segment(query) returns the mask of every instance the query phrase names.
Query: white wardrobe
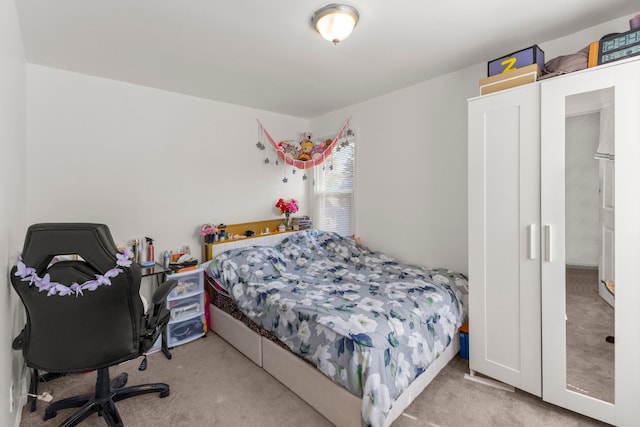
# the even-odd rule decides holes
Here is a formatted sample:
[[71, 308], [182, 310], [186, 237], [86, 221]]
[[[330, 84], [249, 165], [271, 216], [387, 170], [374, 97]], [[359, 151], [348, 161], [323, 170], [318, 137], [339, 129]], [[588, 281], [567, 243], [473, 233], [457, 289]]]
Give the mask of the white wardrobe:
[[[468, 170], [470, 327], [470, 370], [541, 397], [546, 401], [618, 426], [636, 425], [640, 416], [640, 68], [640, 59], [632, 59], [589, 69], [469, 100]], [[567, 385], [566, 215], [565, 159], [565, 124], [568, 117], [584, 114], [603, 114], [613, 111], [610, 131], [615, 145], [615, 168], [611, 167], [611, 202], [615, 232], [603, 246], [609, 245], [609, 266], [615, 279], [615, 344], [603, 343], [614, 347], [614, 398], [609, 403]]]

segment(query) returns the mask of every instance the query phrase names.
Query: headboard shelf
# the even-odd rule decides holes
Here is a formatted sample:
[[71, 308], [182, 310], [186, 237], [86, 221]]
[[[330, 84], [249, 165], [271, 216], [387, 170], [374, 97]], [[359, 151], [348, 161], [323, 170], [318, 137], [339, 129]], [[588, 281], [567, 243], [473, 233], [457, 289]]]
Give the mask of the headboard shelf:
[[[244, 236], [247, 230], [253, 230], [256, 234], [252, 237], [247, 237], [241, 239], [243, 240], [252, 239], [269, 235], [288, 233], [293, 232], [293, 230], [289, 230], [284, 232], [279, 232], [278, 229], [279, 225], [284, 223], [284, 218], [278, 218], [276, 219], [226, 225], [225, 229], [227, 236], [239, 235]], [[204, 254], [203, 255], [205, 261], [212, 259], [213, 249], [214, 246], [226, 243], [234, 239], [226, 239], [226, 240], [213, 243], [206, 243], [203, 247]], [[268, 228], [270, 233], [262, 234], [267, 228]]]

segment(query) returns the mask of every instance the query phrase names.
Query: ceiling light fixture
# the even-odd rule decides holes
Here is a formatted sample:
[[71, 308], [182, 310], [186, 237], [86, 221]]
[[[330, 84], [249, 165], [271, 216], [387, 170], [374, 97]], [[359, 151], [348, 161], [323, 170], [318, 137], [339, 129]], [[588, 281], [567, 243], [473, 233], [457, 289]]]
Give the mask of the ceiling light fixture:
[[318, 10], [312, 16], [311, 21], [313, 26], [325, 39], [337, 44], [349, 36], [357, 24], [359, 19], [359, 13], [354, 7], [342, 4], [330, 4]]

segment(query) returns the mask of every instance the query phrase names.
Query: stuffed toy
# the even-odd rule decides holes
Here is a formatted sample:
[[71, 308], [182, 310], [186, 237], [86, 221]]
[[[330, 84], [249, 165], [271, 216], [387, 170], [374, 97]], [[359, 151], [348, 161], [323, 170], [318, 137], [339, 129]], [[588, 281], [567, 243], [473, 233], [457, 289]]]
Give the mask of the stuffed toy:
[[304, 139], [298, 144], [300, 144], [300, 148], [301, 150], [297, 158], [298, 160], [305, 161], [311, 160], [311, 156], [310, 154], [314, 147], [314, 146], [313, 142], [308, 139]]
[[288, 143], [284, 143], [282, 147], [283, 147], [283, 151], [286, 156], [293, 159], [299, 158], [298, 157], [300, 153], [300, 148], [297, 146], [293, 144]]
[[324, 144], [325, 143], [319, 143], [315, 145], [314, 146], [312, 150], [311, 149], [310, 155], [312, 159], [315, 159], [321, 156], [325, 149]]

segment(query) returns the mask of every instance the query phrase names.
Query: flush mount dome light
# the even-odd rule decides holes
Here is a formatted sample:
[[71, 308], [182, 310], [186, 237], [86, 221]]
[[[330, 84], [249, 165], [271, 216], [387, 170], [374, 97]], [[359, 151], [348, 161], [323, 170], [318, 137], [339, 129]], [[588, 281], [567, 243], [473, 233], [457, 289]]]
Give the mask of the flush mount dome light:
[[323, 38], [336, 44], [345, 39], [349, 36], [357, 24], [359, 19], [359, 13], [354, 7], [342, 4], [330, 4], [320, 9], [314, 13], [311, 20], [314, 28], [321, 34]]

